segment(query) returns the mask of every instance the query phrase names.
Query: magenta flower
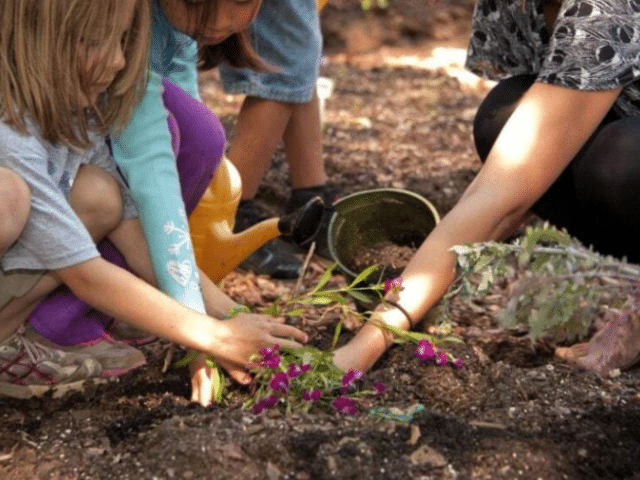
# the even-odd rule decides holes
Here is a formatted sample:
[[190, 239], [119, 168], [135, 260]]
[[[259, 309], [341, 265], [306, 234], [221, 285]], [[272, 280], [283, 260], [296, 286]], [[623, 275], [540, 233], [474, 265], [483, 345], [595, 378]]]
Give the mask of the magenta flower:
[[273, 408], [278, 401], [278, 397], [276, 395], [272, 395], [263, 399], [255, 403], [253, 407], [253, 413], [258, 414], [265, 410], [265, 409], [269, 409]]
[[301, 367], [293, 363], [292, 362], [289, 366], [287, 374], [289, 378], [295, 378], [299, 376], [299, 375], [303, 373], [303, 371]]
[[342, 414], [355, 415], [359, 412], [355, 403], [352, 399], [346, 397], [340, 396], [335, 398], [332, 404], [337, 411]]
[[355, 369], [349, 369], [345, 374], [342, 379], [342, 385], [345, 386], [349, 386], [362, 378], [363, 374], [363, 372]]
[[424, 362], [431, 359], [435, 358], [436, 354], [432, 344], [426, 339], [421, 339], [418, 343], [417, 347], [415, 351], [415, 355], [422, 361]]
[[341, 393], [345, 393], [349, 388], [353, 384], [363, 377], [363, 372], [353, 369], [349, 369], [342, 378], [342, 382]]
[[384, 393], [385, 390], [386, 392], [386, 388], [387, 388], [385, 384], [381, 382], [376, 382], [373, 386], [374, 394], [378, 395]]
[[443, 366], [447, 364], [448, 360], [446, 353], [445, 353], [441, 351], [437, 353], [435, 361], [437, 365]]
[[272, 378], [270, 382], [270, 388], [275, 391], [279, 391], [285, 393], [288, 391], [289, 383], [287, 375], [283, 372], [277, 372]]
[[464, 367], [464, 362], [460, 357], [453, 362], [453, 366], [458, 369], [460, 369]]
[[385, 294], [389, 293], [390, 291], [397, 294], [405, 288], [402, 285], [402, 278], [403, 277], [399, 276], [392, 279], [386, 279], [384, 283], [384, 290]]
[[313, 391], [303, 391], [301, 395], [302, 399], [306, 401], [319, 401], [322, 395], [322, 391], [318, 389], [314, 389]]
[[311, 369], [311, 365], [309, 364], [300, 364], [300, 369], [301, 367], [302, 372], [307, 372]]
[[281, 357], [276, 353], [279, 349], [279, 345], [276, 344], [271, 347], [262, 349], [258, 352], [262, 355], [262, 361], [260, 362], [260, 366], [272, 369], [276, 369], [280, 365]]

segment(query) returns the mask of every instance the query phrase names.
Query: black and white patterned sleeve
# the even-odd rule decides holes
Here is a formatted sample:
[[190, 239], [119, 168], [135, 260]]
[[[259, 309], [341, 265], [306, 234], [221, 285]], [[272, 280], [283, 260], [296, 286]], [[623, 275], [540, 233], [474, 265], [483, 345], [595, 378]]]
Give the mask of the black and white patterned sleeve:
[[559, 13], [550, 42], [550, 46], [538, 77], [540, 81], [582, 90], [605, 90], [626, 86], [640, 78], [640, 0], [565, 0]]

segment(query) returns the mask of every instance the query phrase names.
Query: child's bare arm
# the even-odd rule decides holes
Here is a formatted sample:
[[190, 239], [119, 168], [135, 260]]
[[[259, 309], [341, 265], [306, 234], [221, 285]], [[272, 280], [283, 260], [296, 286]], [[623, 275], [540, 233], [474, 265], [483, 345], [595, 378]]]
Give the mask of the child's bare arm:
[[276, 322], [270, 322], [260, 316], [244, 316], [225, 321], [217, 320], [185, 307], [134, 275], [99, 257], [80, 264], [56, 271], [56, 275], [81, 299], [95, 308], [147, 331], [172, 341], [209, 354], [235, 365], [248, 365], [250, 357], [260, 349], [276, 343], [294, 348], [302, 346], [298, 342], [306, 342], [306, 335], [296, 328]]
[[131, 271], [155, 287], [157, 284], [155, 275], [150, 258], [148, 247], [140, 221], [137, 219], [131, 219], [127, 220], [123, 220], [107, 237], [122, 255], [125, 259]]

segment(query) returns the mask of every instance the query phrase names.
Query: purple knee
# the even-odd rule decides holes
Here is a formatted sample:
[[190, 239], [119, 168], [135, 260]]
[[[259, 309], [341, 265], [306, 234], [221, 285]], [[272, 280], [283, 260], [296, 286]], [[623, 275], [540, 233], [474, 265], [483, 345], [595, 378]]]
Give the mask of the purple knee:
[[202, 102], [194, 98], [187, 92], [167, 79], [163, 78], [164, 93], [163, 98], [166, 109], [169, 113], [168, 120], [173, 139], [179, 138], [176, 158], [177, 166], [183, 191], [183, 198], [188, 214], [194, 209], [210, 182], [222, 158], [226, 142], [226, 137], [223, 125], [215, 114]]

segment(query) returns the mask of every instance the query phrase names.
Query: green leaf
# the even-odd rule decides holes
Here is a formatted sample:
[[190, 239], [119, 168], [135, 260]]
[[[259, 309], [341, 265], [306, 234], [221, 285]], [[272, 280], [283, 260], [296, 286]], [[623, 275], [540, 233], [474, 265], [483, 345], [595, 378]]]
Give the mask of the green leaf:
[[315, 287], [310, 293], [313, 294], [324, 288], [331, 278], [332, 278], [333, 272], [337, 265], [338, 264], [334, 263], [328, 267], [326, 271], [323, 273]]
[[223, 396], [225, 384], [225, 376], [220, 368], [216, 367], [212, 373], [212, 384], [213, 396], [216, 402], [220, 403], [223, 399]]
[[348, 288], [350, 289], [358, 285], [363, 282], [370, 277], [373, 273], [377, 271], [379, 267], [377, 265], [373, 265], [368, 267], [357, 275], [355, 279], [351, 283]]
[[355, 299], [361, 302], [366, 303], [372, 303], [373, 299], [367, 295], [355, 290], [349, 290], [347, 293]]
[[275, 301], [263, 308], [261, 311], [262, 314], [269, 315], [273, 317], [280, 317], [281, 315], [281, 311], [276, 301]]
[[318, 292], [320, 293], [315, 293], [313, 297], [307, 298], [302, 298], [296, 302], [302, 304], [307, 304], [311, 305], [320, 306], [328, 305], [332, 303], [339, 303], [343, 304], [346, 303], [346, 299], [343, 296], [336, 292]]
[[341, 319], [336, 326], [333, 337], [331, 346], [331, 350], [335, 349], [341, 333], [342, 332], [343, 322]]
[[192, 350], [188, 352], [185, 356], [175, 362], [174, 365], [176, 367], [184, 367], [190, 364], [196, 357], [198, 353], [198, 352]]

